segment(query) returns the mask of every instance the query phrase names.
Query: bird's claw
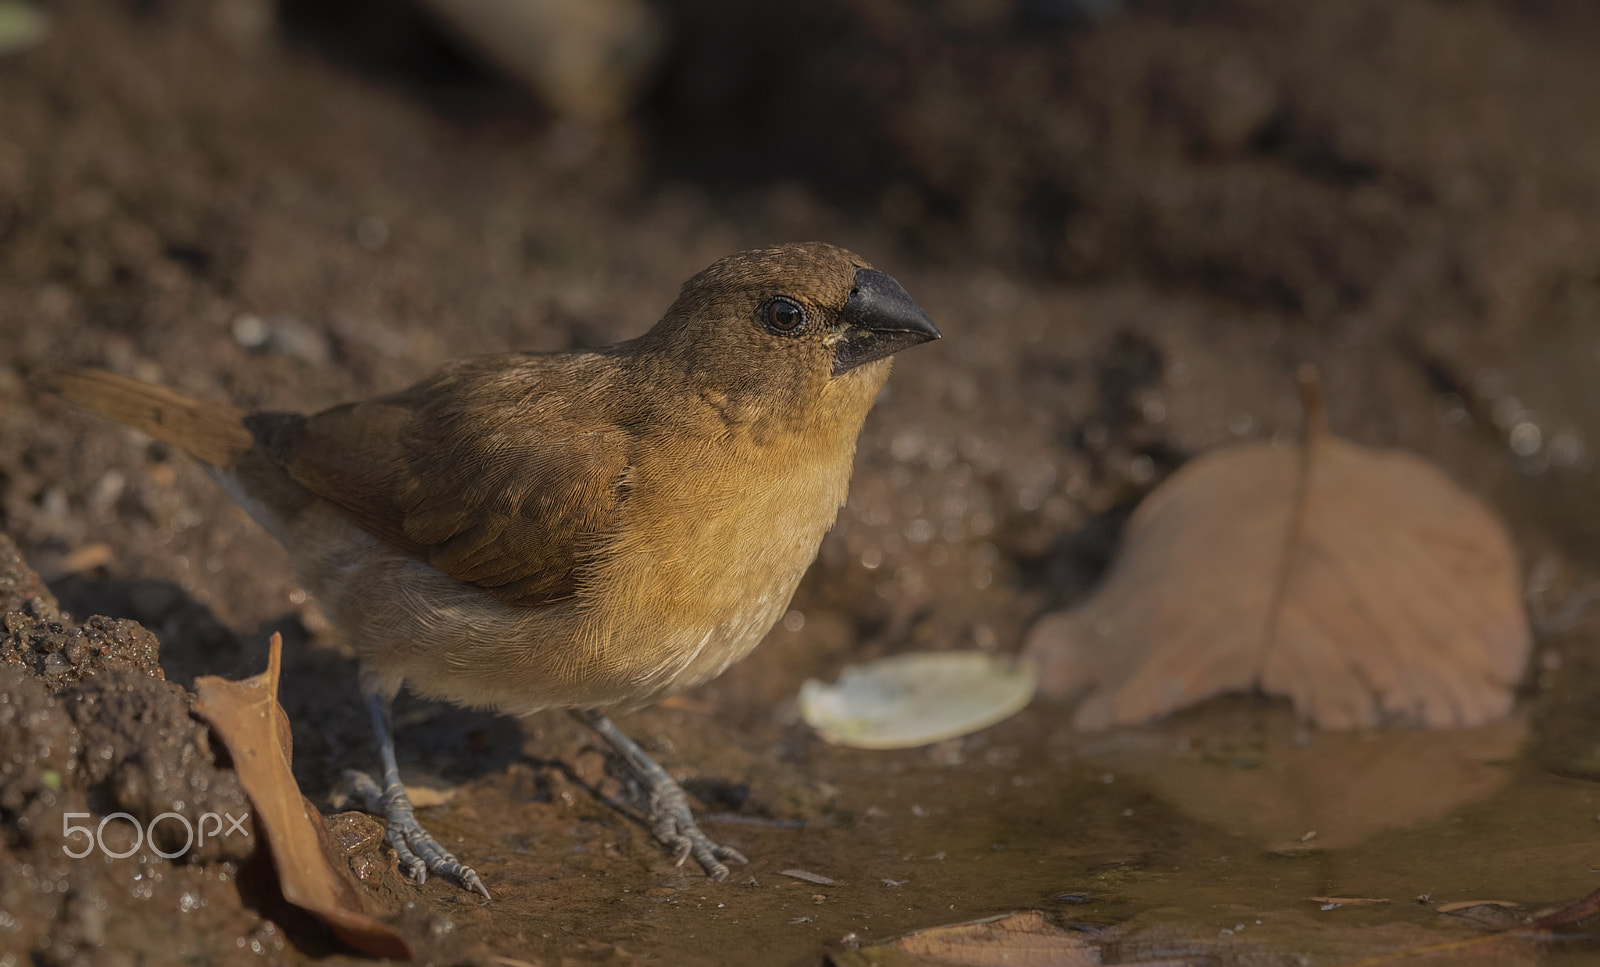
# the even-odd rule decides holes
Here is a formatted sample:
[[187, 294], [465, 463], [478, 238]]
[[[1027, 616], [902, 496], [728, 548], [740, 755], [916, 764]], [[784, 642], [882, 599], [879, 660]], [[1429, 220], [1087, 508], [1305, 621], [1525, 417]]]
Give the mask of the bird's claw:
[[[682, 867], [691, 853], [693, 845], [691, 841], [685, 837], [678, 837], [677, 846], [674, 859], [674, 867]], [[662, 835], [659, 831], [657, 833], [658, 837]], [[668, 832], [668, 836], [673, 835]]]
[[452, 879], [468, 890], [478, 893], [487, 899], [491, 897], [476, 871], [460, 862], [453, 854], [446, 850], [412, 817], [408, 825], [391, 817], [385, 835], [385, 842], [396, 851], [402, 873], [420, 885], [425, 883], [430, 872]]
[[463, 864], [420, 824], [403, 786], [398, 785], [382, 790], [373, 779], [365, 773], [351, 770], [345, 774], [351, 791], [367, 811], [384, 816], [386, 822], [385, 843], [396, 852], [401, 873], [420, 885], [425, 883], [430, 872], [453, 879], [466, 889], [479, 893], [486, 899], [492, 898], [475, 870]]
[[722, 883], [730, 873], [724, 859], [746, 866], [749, 862], [738, 850], [715, 843], [700, 830], [688, 806], [686, 795], [676, 781], [655, 790], [651, 797], [649, 817], [653, 833], [657, 839], [674, 850], [675, 866], [682, 866], [691, 855], [712, 880]]

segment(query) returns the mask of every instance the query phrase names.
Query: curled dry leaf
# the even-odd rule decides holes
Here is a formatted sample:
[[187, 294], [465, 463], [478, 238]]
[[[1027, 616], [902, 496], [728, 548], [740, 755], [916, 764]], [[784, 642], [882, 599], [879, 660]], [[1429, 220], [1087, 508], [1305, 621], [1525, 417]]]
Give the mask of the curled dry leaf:
[[1404, 452], [1367, 449], [1321, 432], [1312, 388], [1307, 442], [1297, 449], [1254, 444], [1227, 448], [1192, 461], [1145, 499], [1129, 521], [1120, 557], [1099, 592], [1078, 610], [1046, 616], [1032, 629], [1024, 652], [1039, 668], [1042, 691], [1057, 697], [1088, 691], [1074, 718], [1078, 728], [1091, 731], [1144, 722], [1225, 692], [1255, 690], [1290, 698], [1299, 713], [1324, 728], [1363, 728], [1396, 721], [1442, 728], [1477, 725], [1506, 716], [1532, 641], [1521, 601], [1516, 555], [1503, 525], [1483, 504], [1422, 459]]
[[291, 772], [288, 719], [276, 700], [281, 658], [281, 636], [273, 634], [267, 672], [237, 683], [209, 676], [196, 679], [196, 711], [210, 723], [229, 750], [242, 787], [255, 809], [256, 828], [262, 832], [270, 849], [284, 899], [321, 919], [344, 941], [364, 953], [382, 957], [410, 959], [408, 943], [391, 928], [361, 912], [359, 895], [352, 885], [337, 874], [324, 853], [319, 833], [320, 819], [301, 793]]

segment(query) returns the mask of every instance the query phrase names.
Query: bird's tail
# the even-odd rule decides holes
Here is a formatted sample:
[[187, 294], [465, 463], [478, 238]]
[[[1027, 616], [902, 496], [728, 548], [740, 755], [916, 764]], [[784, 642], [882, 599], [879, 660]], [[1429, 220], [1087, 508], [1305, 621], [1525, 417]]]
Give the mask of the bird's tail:
[[242, 422], [244, 413], [228, 405], [194, 400], [162, 387], [101, 370], [72, 368], [58, 370], [44, 377], [43, 385], [71, 402], [168, 443], [217, 468], [228, 468], [255, 443], [252, 435]]

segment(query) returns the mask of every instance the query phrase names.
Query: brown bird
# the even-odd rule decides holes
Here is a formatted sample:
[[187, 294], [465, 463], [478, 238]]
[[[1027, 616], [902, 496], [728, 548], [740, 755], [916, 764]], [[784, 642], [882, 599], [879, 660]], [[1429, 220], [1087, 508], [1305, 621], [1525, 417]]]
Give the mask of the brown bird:
[[712, 841], [697, 828], [682, 788], [599, 710], [632, 708], [705, 682], [751, 651], [781, 616], [845, 498], [859, 431], [890, 370], [890, 354], [940, 335], [899, 283], [850, 252], [817, 242], [746, 252], [722, 259], [689, 280], [660, 322], [636, 339], [591, 351], [499, 354], [456, 360], [410, 389], [310, 415], [240, 412], [99, 370], [66, 370], [53, 375], [53, 387], [68, 399], [188, 451], [290, 552], [296, 576], [355, 648], [382, 763], [382, 786], [357, 773], [356, 790], [387, 822], [387, 840], [418, 883], [435, 871], [489, 896], [477, 874], [444, 849], [417, 821], [398, 774], [389, 705], [404, 682], [420, 695], [519, 715], [549, 708], [569, 709], [610, 743], [644, 781], [653, 833], [683, 860], [691, 855], [718, 881], [741, 855]]

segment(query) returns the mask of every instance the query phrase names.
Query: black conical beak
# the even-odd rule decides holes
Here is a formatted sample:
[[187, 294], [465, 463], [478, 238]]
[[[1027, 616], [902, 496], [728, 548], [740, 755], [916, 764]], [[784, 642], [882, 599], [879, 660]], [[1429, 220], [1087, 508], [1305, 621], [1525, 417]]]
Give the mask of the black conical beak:
[[832, 375], [838, 376], [858, 366], [921, 343], [941, 338], [939, 332], [922, 308], [915, 303], [901, 285], [887, 274], [871, 269], [858, 269], [855, 274], [855, 285], [837, 321], [843, 339], [836, 346]]

